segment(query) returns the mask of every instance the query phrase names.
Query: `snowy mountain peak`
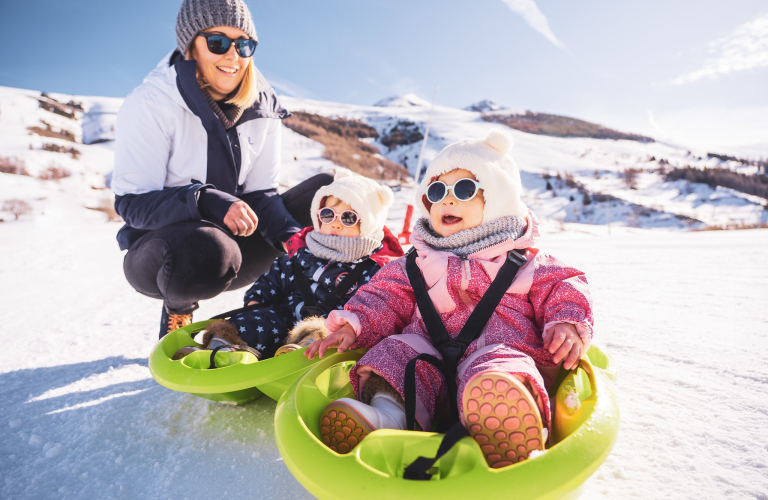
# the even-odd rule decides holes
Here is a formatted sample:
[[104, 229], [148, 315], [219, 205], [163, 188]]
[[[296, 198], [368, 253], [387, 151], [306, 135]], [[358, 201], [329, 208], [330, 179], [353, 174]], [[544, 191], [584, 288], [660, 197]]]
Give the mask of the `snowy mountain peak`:
[[412, 107], [431, 106], [430, 102], [421, 98], [412, 92], [404, 95], [389, 97], [381, 100], [373, 105], [377, 107]]
[[490, 100], [481, 100], [470, 105], [464, 108], [464, 110], [478, 112], [484, 112], [504, 110], [509, 109]]

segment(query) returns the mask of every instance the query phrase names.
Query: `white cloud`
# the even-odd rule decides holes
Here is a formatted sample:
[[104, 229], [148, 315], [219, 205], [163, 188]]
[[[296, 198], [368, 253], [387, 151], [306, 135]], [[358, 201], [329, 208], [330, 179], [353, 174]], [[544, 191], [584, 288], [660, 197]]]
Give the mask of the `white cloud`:
[[740, 26], [731, 34], [713, 41], [709, 45], [708, 50], [711, 56], [705, 60], [704, 68], [679, 76], [669, 83], [676, 85], [680, 85], [697, 81], [705, 78], [716, 79], [725, 74], [762, 67], [768, 67], [768, 13], [760, 15], [755, 19]]
[[555, 35], [549, 26], [547, 19], [539, 9], [534, 0], [502, 0], [508, 7], [512, 11], [522, 16], [529, 25], [531, 27], [549, 40], [556, 46], [565, 50], [566, 48]]

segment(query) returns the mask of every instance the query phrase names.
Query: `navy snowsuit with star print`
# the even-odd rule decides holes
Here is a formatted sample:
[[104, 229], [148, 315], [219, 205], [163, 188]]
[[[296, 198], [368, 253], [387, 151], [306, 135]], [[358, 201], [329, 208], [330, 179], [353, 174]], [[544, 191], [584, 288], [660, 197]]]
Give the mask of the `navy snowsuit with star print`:
[[312, 290], [318, 304], [322, 302], [354, 267], [369, 258], [376, 262], [367, 269], [335, 306], [340, 310], [354, 294], [360, 286], [368, 282], [377, 271], [392, 259], [402, 256], [403, 252], [398, 241], [385, 226], [385, 236], [380, 247], [372, 254], [354, 262], [343, 263], [320, 258], [312, 254], [306, 246], [306, 234], [314, 228], [305, 228], [290, 239], [287, 244], [289, 253], [276, 259], [267, 273], [263, 274], [244, 295], [244, 306], [253, 300], [264, 306], [229, 318], [229, 322], [236, 326], [240, 337], [251, 347], [262, 353], [262, 359], [272, 357], [277, 349], [284, 343], [288, 333], [298, 321], [312, 315], [304, 308], [304, 300], [294, 274], [296, 260], [302, 270], [302, 273]]

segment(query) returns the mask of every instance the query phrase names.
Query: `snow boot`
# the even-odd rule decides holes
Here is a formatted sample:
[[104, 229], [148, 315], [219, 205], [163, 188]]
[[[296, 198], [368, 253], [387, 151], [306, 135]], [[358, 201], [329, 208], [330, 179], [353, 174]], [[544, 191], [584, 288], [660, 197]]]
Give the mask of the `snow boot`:
[[546, 439], [547, 430], [543, 425], [542, 419], [534, 397], [526, 385], [514, 376], [501, 372], [483, 372], [472, 378], [467, 384], [463, 393], [463, 411], [468, 431], [480, 446], [489, 466], [493, 468], [504, 467], [527, 459], [533, 450], [543, 450]]
[[286, 344], [276, 350], [275, 357], [294, 351], [310, 344], [316, 340], [324, 339], [327, 335], [325, 324], [325, 318], [318, 316], [308, 317], [297, 323], [289, 333], [286, 339]]
[[169, 333], [192, 323], [192, 313], [186, 314], [177, 314], [169, 313], [163, 304], [159, 336], [160, 340]]
[[329, 403], [321, 414], [321, 437], [324, 443], [337, 453], [346, 454], [371, 432], [378, 429], [394, 429], [403, 430], [406, 426], [405, 410], [401, 403], [391, 395], [383, 393], [374, 395], [370, 405], [348, 398], [343, 398]]
[[[203, 346], [207, 349], [213, 349], [221, 345], [233, 345], [233, 346], [246, 344], [239, 335], [235, 326], [225, 320], [214, 320], [207, 324], [202, 339]], [[226, 348], [219, 349], [224, 351], [233, 350], [225, 347]]]
[[178, 360], [193, 352], [203, 350], [211, 350], [223, 345], [218, 351], [236, 351], [235, 347], [244, 344], [237, 332], [236, 328], [225, 320], [214, 320], [207, 324], [201, 342], [203, 347], [191, 346], [185, 346], [176, 351], [172, 358], [174, 360]]

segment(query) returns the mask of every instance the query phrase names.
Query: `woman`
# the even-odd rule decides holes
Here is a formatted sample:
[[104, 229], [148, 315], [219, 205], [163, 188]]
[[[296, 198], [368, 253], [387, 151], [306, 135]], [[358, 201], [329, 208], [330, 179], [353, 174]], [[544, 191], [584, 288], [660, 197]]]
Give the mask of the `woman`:
[[127, 280], [138, 292], [164, 301], [159, 337], [190, 322], [199, 301], [253, 283], [284, 248], [284, 243], [304, 226], [310, 226], [310, 202], [319, 187], [332, 183], [331, 175], [320, 174], [279, 195], [277, 190], [280, 171], [281, 119], [290, 116], [251, 60], [258, 41], [249, 10], [242, 0], [184, 0], [177, 17], [176, 32], [178, 49], [165, 58], [126, 99], [118, 115], [118, 131], [112, 187], [116, 195], [115, 208], [127, 223], [116, 235], [121, 249], [128, 249], [123, 265]]

